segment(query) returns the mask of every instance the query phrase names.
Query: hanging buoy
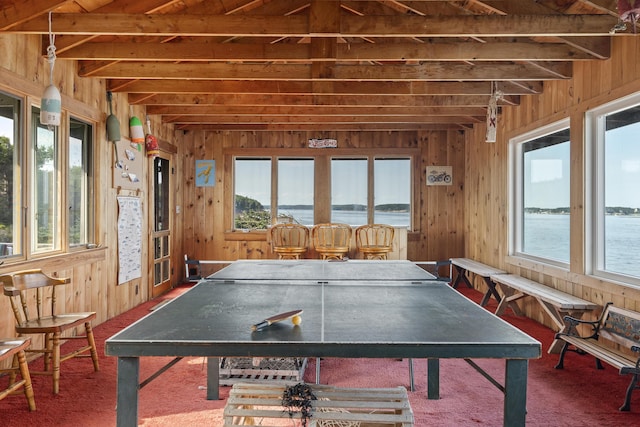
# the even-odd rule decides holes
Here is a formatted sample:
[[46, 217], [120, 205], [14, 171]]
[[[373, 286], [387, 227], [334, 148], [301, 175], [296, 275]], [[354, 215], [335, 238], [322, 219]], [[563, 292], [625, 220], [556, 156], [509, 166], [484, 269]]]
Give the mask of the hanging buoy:
[[61, 96], [59, 91], [56, 86], [52, 84], [47, 87], [44, 92], [41, 99], [40, 120], [41, 124], [49, 126], [59, 126], [61, 121]]
[[147, 115], [146, 120], [148, 131], [145, 137], [145, 144], [147, 153], [147, 157], [153, 158], [159, 156], [159, 146], [157, 140], [151, 133], [151, 127], [149, 118]]
[[121, 137], [120, 130], [120, 124], [117, 118], [113, 113], [112, 108], [112, 94], [109, 90], [107, 93], [107, 97], [109, 108], [110, 113], [106, 120], [106, 124], [107, 138], [110, 141], [120, 141]]
[[131, 143], [145, 143], [145, 138], [144, 131], [142, 123], [138, 117], [132, 116], [129, 122]]
[[41, 124], [49, 126], [59, 126], [61, 121], [61, 95], [58, 89], [53, 83], [53, 76], [56, 57], [55, 37], [52, 31], [52, 12], [49, 12], [49, 34], [50, 44], [47, 49], [47, 60], [50, 66], [50, 85], [46, 87], [41, 99], [40, 120]]

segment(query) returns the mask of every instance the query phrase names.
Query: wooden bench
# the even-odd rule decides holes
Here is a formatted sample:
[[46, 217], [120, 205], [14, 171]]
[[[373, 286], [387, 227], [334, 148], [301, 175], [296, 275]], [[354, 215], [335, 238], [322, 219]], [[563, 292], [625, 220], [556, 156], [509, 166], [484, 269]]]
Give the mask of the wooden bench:
[[[388, 388], [343, 388], [314, 384], [309, 386], [316, 400], [311, 400], [312, 411], [309, 425], [318, 427], [338, 425], [348, 427], [352, 426], [365, 427], [410, 427], [414, 425], [413, 413], [409, 403], [407, 392], [404, 387]], [[304, 383], [295, 384], [269, 383], [235, 383], [230, 391], [227, 403], [224, 410], [224, 427], [251, 425], [293, 425], [291, 419], [300, 420], [302, 416], [300, 410], [291, 410], [282, 405], [285, 388], [292, 386], [304, 386]]]
[[[619, 411], [629, 411], [631, 395], [635, 388], [639, 388], [638, 383], [640, 372], [640, 313], [614, 306], [612, 303], [608, 303], [599, 319], [595, 321], [587, 321], [566, 316], [565, 320], [569, 325], [569, 331], [557, 333], [556, 338], [565, 341], [555, 369], [563, 369], [565, 356], [567, 351], [572, 351], [582, 354], [588, 353], [596, 357], [596, 367], [603, 370], [602, 361], [618, 369], [620, 375], [632, 375], [631, 381], [627, 389], [625, 399]], [[591, 330], [591, 334], [581, 336], [577, 329], [577, 325], [587, 325]], [[616, 349], [617, 345], [626, 352]]]
[[[566, 332], [568, 326], [564, 320], [565, 315], [580, 319], [587, 312], [598, 309], [599, 305], [523, 277], [512, 274], [500, 274], [491, 276], [492, 281], [498, 285], [503, 295], [495, 314], [501, 316], [509, 305], [516, 315], [524, 315], [515, 301], [529, 296], [536, 299], [545, 312], [551, 317], [559, 332]], [[549, 353], [559, 353], [563, 344], [560, 340], [555, 339], [548, 350]]]
[[457, 276], [452, 285], [455, 289], [462, 280], [469, 288], [474, 288], [466, 274], [471, 273], [477, 276], [482, 277], [488, 289], [481, 301], [480, 305], [484, 307], [492, 295], [499, 303], [501, 301], [501, 297], [497, 290], [494, 282], [492, 281], [491, 276], [500, 274], [504, 274], [507, 272], [468, 258], [451, 258], [452, 266], [457, 270]]

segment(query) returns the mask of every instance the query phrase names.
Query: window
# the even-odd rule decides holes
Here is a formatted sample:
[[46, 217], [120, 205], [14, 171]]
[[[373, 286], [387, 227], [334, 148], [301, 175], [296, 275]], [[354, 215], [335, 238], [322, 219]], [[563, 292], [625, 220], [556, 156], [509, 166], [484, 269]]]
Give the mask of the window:
[[636, 250], [640, 237], [640, 193], [637, 188], [640, 181], [640, 142], [637, 137], [640, 133], [640, 93], [638, 93], [586, 112], [587, 138], [592, 156], [590, 174], [592, 191], [589, 211], [591, 215], [588, 249], [588, 272], [597, 276], [629, 283], [640, 284], [640, 252]]
[[93, 126], [71, 117], [69, 130], [68, 159], [68, 240], [70, 248], [84, 246], [93, 242], [92, 230], [94, 217], [93, 198], [94, 193], [93, 182], [92, 144]]
[[[48, 127], [40, 123], [38, 107], [26, 106], [25, 100], [5, 93], [0, 93], [0, 258], [30, 259], [34, 255], [62, 252], [86, 246], [94, 242], [94, 203], [93, 152], [92, 148], [94, 126], [74, 118], [68, 120], [68, 126]], [[29, 119], [29, 127], [25, 136], [22, 131], [25, 117]]]
[[20, 173], [21, 155], [20, 137], [21, 121], [21, 101], [0, 92], [0, 258], [22, 254], [21, 235], [22, 202], [20, 189], [21, 177]]
[[410, 228], [411, 224], [411, 163], [410, 159], [404, 158], [382, 158], [374, 160], [374, 214], [373, 223], [379, 223]]
[[314, 225], [314, 159], [278, 159], [277, 188], [277, 217], [279, 222], [293, 222], [305, 225]]
[[271, 200], [271, 158], [236, 158], [234, 162], [234, 229], [266, 229], [271, 223], [271, 216], [270, 212]]
[[32, 241], [31, 248], [34, 253], [56, 250], [60, 248], [60, 187], [58, 169], [59, 171], [59, 148], [57, 127], [50, 128], [39, 123], [40, 109], [32, 106], [32, 145], [31, 149], [32, 159], [31, 169], [36, 179], [32, 179], [30, 212]]
[[562, 121], [511, 140], [513, 196], [511, 240], [513, 254], [568, 268], [570, 257], [570, 140], [568, 120]]
[[368, 220], [368, 162], [366, 158], [362, 159], [348, 159], [336, 158], [331, 160], [331, 221], [356, 226], [367, 224]]

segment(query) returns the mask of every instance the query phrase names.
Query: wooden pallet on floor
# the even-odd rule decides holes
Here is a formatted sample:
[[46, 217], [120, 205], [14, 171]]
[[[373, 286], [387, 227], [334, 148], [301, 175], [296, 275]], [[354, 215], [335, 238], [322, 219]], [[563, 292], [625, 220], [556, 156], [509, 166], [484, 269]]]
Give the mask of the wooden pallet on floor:
[[220, 384], [228, 386], [241, 382], [278, 381], [289, 383], [302, 382], [307, 363], [307, 358], [252, 358], [234, 357], [232, 358], [225, 358], [221, 360], [219, 373], [220, 377]]
[[[313, 427], [411, 427], [415, 424], [413, 414], [408, 398], [407, 391], [404, 387], [388, 388], [343, 388], [324, 385], [308, 384], [317, 399], [311, 400], [312, 412], [306, 426]], [[235, 383], [231, 390], [224, 411], [224, 427], [253, 425], [272, 426], [302, 426], [302, 417], [300, 412], [283, 406], [283, 395], [287, 385], [263, 383]]]

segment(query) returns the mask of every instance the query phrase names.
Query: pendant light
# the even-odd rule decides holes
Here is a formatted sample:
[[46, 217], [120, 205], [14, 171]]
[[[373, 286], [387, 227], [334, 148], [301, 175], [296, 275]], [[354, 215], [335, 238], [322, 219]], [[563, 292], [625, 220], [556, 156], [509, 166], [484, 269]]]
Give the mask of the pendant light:
[[61, 117], [61, 96], [59, 91], [53, 83], [54, 68], [56, 56], [55, 37], [52, 32], [52, 12], [49, 12], [49, 38], [50, 44], [47, 49], [47, 60], [50, 66], [50, 84], [45, 90], [42, 96], [40, 114], [40, 120], [41, 124], [46, 125], [50, 128], [54, 126], [59, 126]]

